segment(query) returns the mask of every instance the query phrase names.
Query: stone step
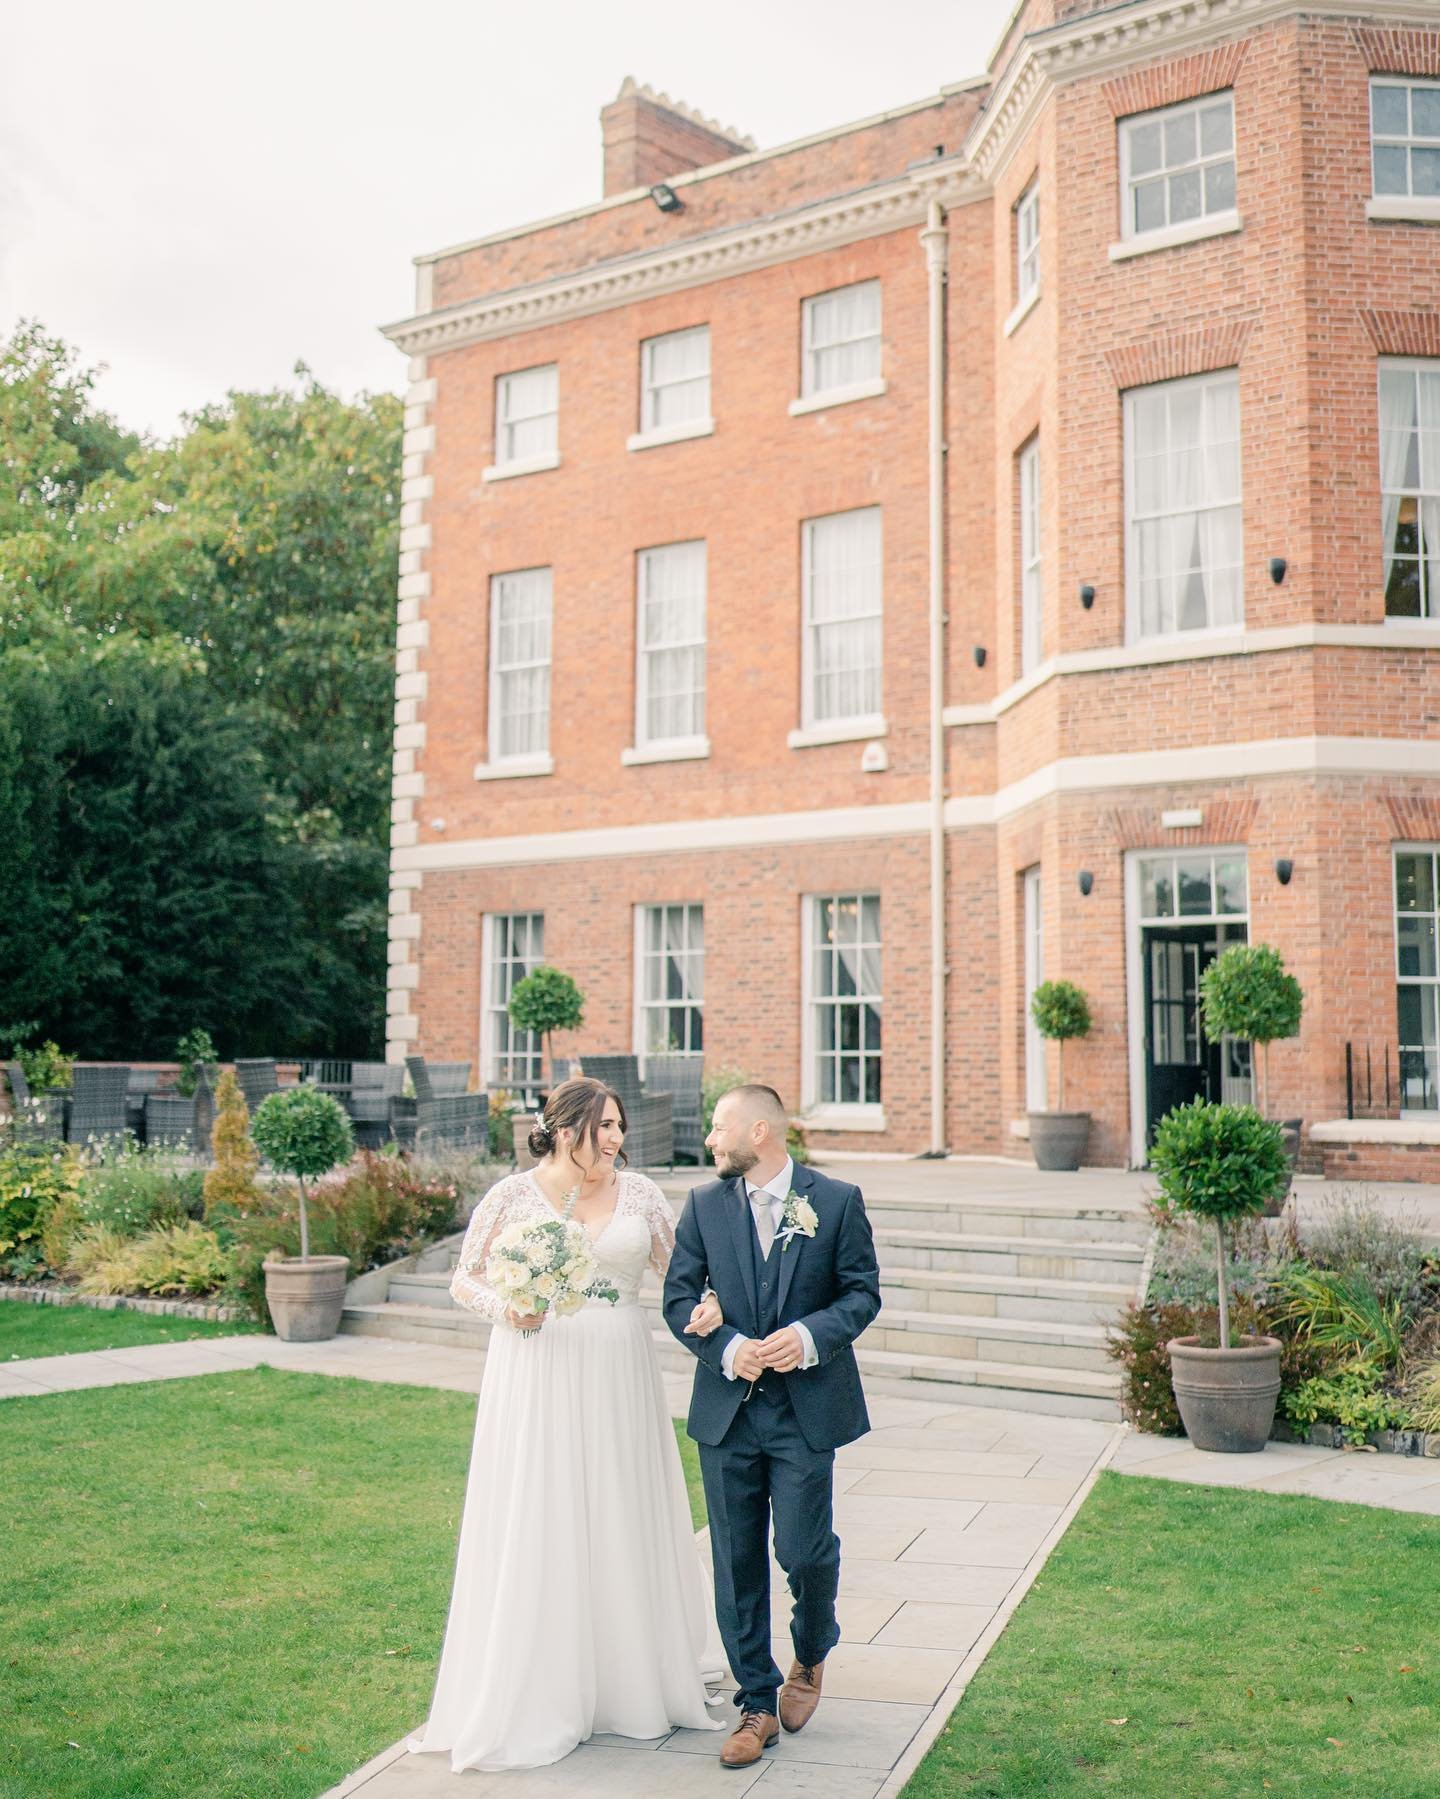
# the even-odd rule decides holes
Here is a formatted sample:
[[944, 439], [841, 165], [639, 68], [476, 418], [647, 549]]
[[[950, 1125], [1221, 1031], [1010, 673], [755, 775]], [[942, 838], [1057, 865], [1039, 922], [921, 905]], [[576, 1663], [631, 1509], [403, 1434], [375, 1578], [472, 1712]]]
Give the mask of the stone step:
[[450, 1309], [454, 1303], [450, 1296], [451, 1271], [422, 1272], [418, 1271], [397, 1272], [390, 1277], [389, 1298], [394, 1303], [429, 1306]]
[[1119, 1377], [1082, 1370], [961, 1361], [954, 1358], [910, 1355], [861, 1347], [856, 1351], [867, 1393], [878, 1397], [923, 1398], [922, 1382], [942, 1397], [969, 1405], [1106, 1420], [1120, 1418]]
[[1127, 1243], [1142, 1243], [1149, 1234], [1149, 1221], [1143, 1213], [1122, 1208], [1062, 1206], [1048, 1200], [1030, 1203], [973, 1199], [958, 1195], [951, 1199], [890, 1197], [867, 1204], [866, 1211], [874, 1230], [903, 1229], [950, 1232], [954, 1231], [985, 1236], [1034, 1237], [1079, 1242], [1101, 1241]]
[[881, 1270], [881, 1302], [899, 1309], [1069, 1323], [1109, 1323], [1135, 1295], [1135, 1279], [1104, 1282], [1054, 1280], [889, 1266]]
[[1106, 1332], [1099, 1326], [908, 1311], [886, 1307], [856, 1343], [864, 1347], [911, 1355], [955, 1358], [968, 1361], [1083, 1369], [1098, 1373], [1112, 1369], [1105, 1348]]
[[1089, 1241], [1078, 1243], [1062, 1239], [884, 1227], [875, 1231], [878, 1261], [886, 1277], [895, 1269], [908, 1268], [1054, 1280], [1117, 1284], [1137, 1276], [1146, 1251], [1142, 1242]]

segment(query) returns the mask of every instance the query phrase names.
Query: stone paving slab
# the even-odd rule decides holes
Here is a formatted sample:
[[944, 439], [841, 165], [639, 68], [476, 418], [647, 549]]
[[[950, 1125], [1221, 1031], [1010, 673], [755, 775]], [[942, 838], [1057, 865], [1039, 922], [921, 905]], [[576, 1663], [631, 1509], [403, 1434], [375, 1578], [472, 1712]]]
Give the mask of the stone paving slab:
[[1117, 1472], [1248, 1490], [1290, 1493], [1440, 1516], [1440, 1458], [1399, 1456], [1273, 1443], [1256, 1454], [1226, 1454], [1197, 1450], [1185, 1438], [1159, 1438], [1131, 1432], [1120, 1445], [1112, 1465]]

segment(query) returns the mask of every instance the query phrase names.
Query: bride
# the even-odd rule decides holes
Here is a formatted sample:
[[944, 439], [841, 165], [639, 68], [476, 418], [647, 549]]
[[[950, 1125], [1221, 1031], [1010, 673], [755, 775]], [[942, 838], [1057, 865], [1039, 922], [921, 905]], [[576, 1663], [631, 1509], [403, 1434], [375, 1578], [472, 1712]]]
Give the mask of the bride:
[[[711, 1600], [693, 1537], [686, 1488], [647, 1314], [637, 1301], [646, 1264], [663, 1277], [673, 1245], [673, 1220], [664, 1197], [650, 1178], [623, 1168], [624, 1113], [617, 1096], [596, 1080], [577, 1077], [556, 1087], [529, 1142], [539, 1165], [506, 1177], [486, 1194], [470, 1221], [450, 1291], [460, 1304], [494, 1321], [482, 1382], [450, 1613], [430, 1716], [411, 1750], [448, 1753], [453, 1771], [514, 1769], [553, 1763], [597, 1731], [649, 1740], [675, 1726], [719, 1728], [706, 1711], [706, 1682], [726, 1673]], [[617, 1303], [592, 1298], [574, 1315], [518, 1315], [485, 1279], [486, 1258], [497, 1234], [518, 1220], [570, 1216], [587, 1230], [600, 1277], [620, 1294]], [[696, 1307], [688, 1328], [706, 1336], [723, 1322], [712, 1295]]]

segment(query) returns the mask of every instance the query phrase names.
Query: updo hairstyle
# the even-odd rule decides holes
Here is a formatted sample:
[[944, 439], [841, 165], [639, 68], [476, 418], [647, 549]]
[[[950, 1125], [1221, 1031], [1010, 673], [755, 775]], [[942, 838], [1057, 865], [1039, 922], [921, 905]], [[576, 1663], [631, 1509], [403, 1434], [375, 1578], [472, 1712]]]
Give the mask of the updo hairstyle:
[[[597, 1079], [581, 1076], [563, 1081], [549, 1096], [540, 1120], [529, 1133], [528, 1146], [534, 1157], [543, 1158], [555, 1151], [561, 1130], [574, 1131], [576, 1145], [588, 1139], [593, 1153], [598, 1157], [598, 1134], [607, 1100], [614, 1100], [619, 1111], [622, 1131], [629, 1129], [625, 1109], [618, 1093]], [[616, 1166], [625, 1166], [626, 1160], [623, 1149], [616, 1155]]]

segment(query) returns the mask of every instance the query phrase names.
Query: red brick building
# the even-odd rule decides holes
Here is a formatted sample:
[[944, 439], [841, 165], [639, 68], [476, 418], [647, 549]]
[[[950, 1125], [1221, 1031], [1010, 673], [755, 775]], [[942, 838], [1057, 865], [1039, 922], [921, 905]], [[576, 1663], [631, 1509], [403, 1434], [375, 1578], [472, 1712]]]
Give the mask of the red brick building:
[[1305, 986], [1302, 1034], [1271, 1050], [1272, 1111], [1306, 1118], [1312, 1157], [1370, 1174], [1416, 1171], [1439, 1136], [1440, 969], [1440, 15], [1434, 1], [1026, 1], [983, 74], [892, 112], [767, 151], [628, 81], [603, 114], [605, 197], [588, 208], [420, 258], [416, 315], [388, 331], [411, 358], [398, 630], [389, 1053], [479, 1058], [484, 1080], [520, 1085], [539, 1076], [534, 1046], [512, 1038], [503, 1003], [515, 975], [542, 958], [575, 973], [587, 995], [586, 1024], [562, 1053], [681, 1048], [774, 1080], [832, 1147], [1021, 1154], [1026, 1105], [1055, 1104], [1055, 1056], [1027, 1032], [1027, 994], [1041, 976], [1077, 979], [1092, 998], [1094, 1032], [1065, 1050], [1065, 1104], [1092, 1111], [1090, 1161], [1138, 1162], [1152, 1118], [1187, 1094], [1249, 1095], [1248, 1045], [1208, 1049], [1196, 1028], [1196, 979], [1226, 940], [1274, 943]]

